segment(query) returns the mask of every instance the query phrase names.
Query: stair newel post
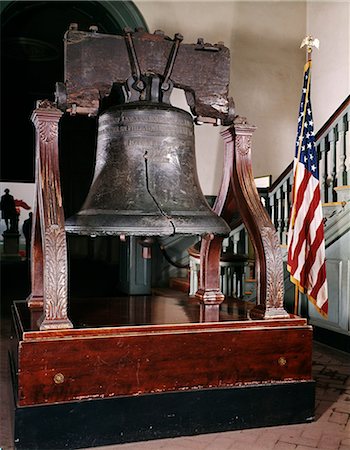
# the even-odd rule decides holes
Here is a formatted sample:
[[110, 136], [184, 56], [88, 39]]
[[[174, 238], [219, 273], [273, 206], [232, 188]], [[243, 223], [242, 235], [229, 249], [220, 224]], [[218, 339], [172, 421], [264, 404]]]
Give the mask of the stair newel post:
[[236, 201], [240, 208], [240, 212], [244, 223], [247, 229], [255, 251], [257, 282], [257, 305], [251, 313], [251, 318], [286, 318], [290, 316], [284, 309], [283, 304], [284, 292], [283, 263], [279, 240], [274, 226], [261, 202], [253, 177], [251, 159], [251, 141], [252, 135], [256, 128], [248, 124], [244, 118], [238, 117], [231, 128], [224, 131], [222, 135], [226, 144], [232, 146], [234, 150], [234, 161], [231, 179], [231, 183]]
[[66, 236], [64, 225], [64, 216], [60, 182], [58, 148], [58, 123], [63, 113], [50, 101], [38, 101], [31, 119], [35, 126], [36, 134], [36, 198], [32, 236], [32, 294], [28, 300], [29, 308], [36, 298], [43, 309], [43, 314], [40, 325], [40, 330], [70, 328], [74, 327], [67, 316], [68, 281]]

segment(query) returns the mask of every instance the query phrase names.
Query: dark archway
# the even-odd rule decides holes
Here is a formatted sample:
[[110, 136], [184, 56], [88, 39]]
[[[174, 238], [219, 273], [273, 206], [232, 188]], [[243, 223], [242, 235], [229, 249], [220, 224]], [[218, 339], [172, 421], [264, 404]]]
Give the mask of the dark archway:
[[[80, 30], [88, 30], [91, 25], [96, 25], [101, 33], [120, 34], [126, 25], [133, 29], [139, 27], [147, 28], [142, 16], [132, 1], [14, 1], [0, 2], [1, 34], [1, 181], [34, 182], [34, 128], [30, 119], [36, 100], [45, 99], [54, 100], [55, 82], [64, 81], [63, 36], [71, 23], [77, 23]], [[79, 208], [86, 196], [93, 175], [96, 137], [96, 119], [85, 117], [71, 117], [64, 115], [60, 123], [60, 154], [61, 176], [65, 212], [68, 217]], [[91, 239], [70, 236], [68, 240], [70, 259], [70, 290], [72, 295], [77, 292], [92, 295], [98, 289], [98, 295], [105, 295], [114, 291], [118, 272], [116, 265], [118, 240], [110, 238]], [[94, 264], [101, 257], [104, 263]]]
[[[144, 19], [134, 4], [130, 1], [14, 1], [1, 3], [1, 162], [1, 181], [34, 181], [33, 129], [30, 119], [31, 112], [37, 99], [47, 98], [52, 100], [56, 81], [63, 81], [63, 36], [70, 23], [75, 22], [79, 24], [79, 29], [86, 30], [92, 25], [97, 25], [101, 33], [119, 34], [125, 26], [147, 28]], [[62, 126], [62, 158], [64, 167], [63, 178], [74, 169], [75, 178], [81, 174], [81, 165], [86, 165], [85, 161], [93, 155], [94, 135], [94, 122], [85, 118], [77, 118], [75, 125], [79, 128], [72, 135], [69, 118], [64, 118]], [[74, 157], [67, 160], [67, 154], [74, 150]], [[74, 206], [68, 198], [69, 209]]]

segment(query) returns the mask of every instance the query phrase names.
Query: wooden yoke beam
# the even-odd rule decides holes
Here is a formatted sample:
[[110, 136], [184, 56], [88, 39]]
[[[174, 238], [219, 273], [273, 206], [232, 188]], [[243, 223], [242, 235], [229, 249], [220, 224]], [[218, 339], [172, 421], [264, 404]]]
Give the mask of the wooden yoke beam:
[[37, 102], [37, 106], [33, 113], [31, 118], [36, 130], [36, 195], [32, 236], [32, 263], [31, 268], [32, 292], [28, 299], [28, 305], [31, 311], [32, 323], [36, 312], [43, 309], [43, 314], [40, 325], [40, 330], [72, 328], [73, 326], [67, 315], [67, 301], [68, 283], [66, 235], [64, 225], [64, 215], [62, 201], [59, 170], [58, 147], [58, 123], [63, 113], [50, 102], [45, 100]]

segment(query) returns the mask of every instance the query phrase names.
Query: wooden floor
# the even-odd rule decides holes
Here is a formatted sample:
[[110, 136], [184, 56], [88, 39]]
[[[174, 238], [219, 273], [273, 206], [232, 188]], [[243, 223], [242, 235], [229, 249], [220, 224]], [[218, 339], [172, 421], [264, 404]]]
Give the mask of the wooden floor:
[[[155, 289], [153, 295], [143, 296], [144, 295], [130, 296], [121, 295], [112, 297], [91, 298], [85, 297], [69, 299], [69, 315], [75, 328], [112, 327], [127, 326], [173, 324], [199, 323], [199, 301], [194, 297], [189, 297], [187, 294], [169, 289]], [[253, 303], [245, 302], [232, 298], [227, 298], [220, 308], [220, 321], [245, 321], [249, 319], [249, 311], [254, 305]], [[25, 332], [30, 330], [30, 320], [29, 313], [25, 300], [16, 302]]]

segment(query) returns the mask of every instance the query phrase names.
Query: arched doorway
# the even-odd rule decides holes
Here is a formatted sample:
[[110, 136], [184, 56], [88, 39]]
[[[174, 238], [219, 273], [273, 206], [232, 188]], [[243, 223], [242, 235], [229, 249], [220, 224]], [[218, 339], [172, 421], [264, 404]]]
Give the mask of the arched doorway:
[[[139, 27], [147, 28], [145, 21], [133, 2], [129, 1], [14, 1], [0, 2], [1, 38], [1, 182], [34, 182], [34, 129], [30, 119], [36, 100], [47, 98], [54, 101], [55, 82], [64, 81], [63, 36], [71, 23], [77, 23], [80, 30], [88, 30], [91, 25], [96, 25], [101, 33], [120, 34], [126, 25], [133, 29]], [[70, 117], [66, 114], [60, 121], [60, 157], [62, 186], [66, 216], [69, 216], [78, 209], [85, 198], [93, 175], [96, 134], [96, 119], [85, 117]], [[71, 256], [84, 257], [88, 260], [95, 258], [96, 248], [104, 255], [114, 247], [113, 257], [115, 261], [117, 239], [107, 243], [103, 238], [94, 240], [70, 236], [69, 243]], [[93, 278], [98, 276], [101, 285], [107, 286], [107, 282], [117, 277], [117, 267], [103, 266], [98, 274], [91, 272], [92, 284]], [[73, 282], [77, 277], [71, 269]], [[89, 278], [85, 271], [84, 278]]]
[[[30, 119], [30, 114], [37, 99], [47, 98], [52, 100], [56, 81], [63, 81], [63, 36], [70, 23], [77, 22], [80, 30], [87, 30], [92, 25], [97, 25], [101, 33], [119, 34], [125, 26], [147, 28], [145, 21], [132, 1], [13, 1], [1, 3], [1, 87], [2, 106], [1, 123], [1, 180], [6, 181], [34, 181], [33, 129]], [[79, 160], [83, 166], [93, 151], [94, 139], [94, 128], [93, 121], [78, 117], [79, 129], [84, 130], [78, 138], [67, 144], [67, 134], [70, 135], [68, 118], [64, 120], [62, 138], [63, 143], [62, 157], [65, 169], [63, 175], [65, 179], [73, 163], [75, 167], [75, 176], [79, 176]], [[68, 148], [74, 149], [74, 160], [65, 161]], [[68, 197], [68, 209], [74, 206]]]

